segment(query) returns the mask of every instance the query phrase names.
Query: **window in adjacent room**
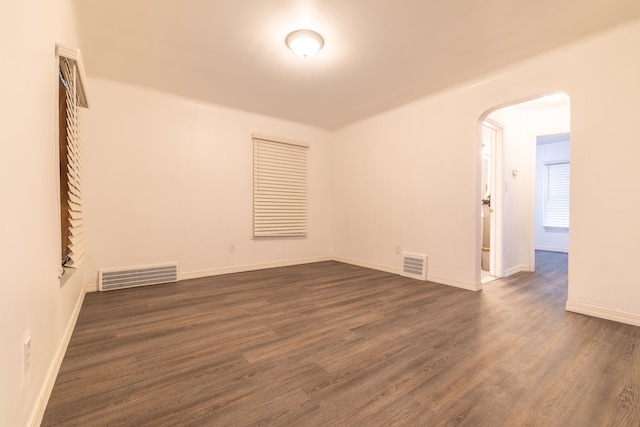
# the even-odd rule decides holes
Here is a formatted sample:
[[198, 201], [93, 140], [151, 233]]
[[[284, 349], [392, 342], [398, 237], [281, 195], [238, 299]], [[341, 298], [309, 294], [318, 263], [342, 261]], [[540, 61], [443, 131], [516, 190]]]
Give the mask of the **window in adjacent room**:
[[79, 133], [79, 113], [80, 107], [87, 107], [86, 94], [79, 73], [79, 52], [58, 45], [57, 50], [59, 61], [58, 101], [59, 111], [59, 137], [58, 141], [59, 151], [60, 219], [61, 246], [60, 250], [62, 267], [79, 267], [85, 259], [83, 219], [80, 140]]
[[308, 148], [307, 144], [280, 141], [253, 136], [253, 237], [298, 237], [307, 235], [307, 154]]
[[557, 163], [548, 163], [544, 165], [544, 182], [543, 193], [544, 197], [543, 208], [543, 226], [557, 228], [569, 228], [569, 211], [570, 177], [570, 162], [559, 162]]

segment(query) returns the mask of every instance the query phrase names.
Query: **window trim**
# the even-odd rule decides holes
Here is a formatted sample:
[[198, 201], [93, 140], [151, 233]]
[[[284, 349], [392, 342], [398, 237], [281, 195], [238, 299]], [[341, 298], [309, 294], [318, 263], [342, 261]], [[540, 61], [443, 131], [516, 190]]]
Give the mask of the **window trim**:
[[65, 58], [68, 60], [73, 62], [76, 67], [77, 73], [77, 86], [79, 105], [84, 108], [89, 108], [89, 103], [86, 85], [87, 80], [83, 64], [81, 53], [79, 49], [74, 49], [58, 43], [56, 45], [56, 55], [58, 59], [56, 63], [58, 66], [60, 58]]
[[68, 268], [79, 268], [86, 258], [84, 239], [84, 228], [81, 185], [81, 161], [80, 154], [81, 146], [78, 126], [79, 112], [80, 107], [88, 108], [88, 101], [85, 83], [86, 79], [79, 50], [70, 48], [57, 44], [56, 49], [58, 78], [56, 80], [56, 85], [58, 96], [58, 137], [57, 142], [59, 155], [58, 160], [59, 167], [58, 182], [60, 209], [60, 215], [59, 219], [61, 236], [60, 271], [61, 278]]
[[[545, 229], [561, 231], [562, 230], [569, 230], [570, 212], [570, 160], [558, 160], [556, 161], [545, 162], [543, 166], [543, 213], [542, 224]], [[549, 190], [550, 168], [557, 165], [566, 165], [566, 181], [561, 184], [566, 187], [566, 199], [557, 201], [553, 201], [549, 200]], [[549, 210], [552, 204], [555, 209], [559, 208], [566, 212], [566, 224], [555, 222], [559, 219], [550, 215]]]
[[[253, 148], [253, 190], [252, 233], [253, 238], [307, 237], [308, 230], [308, 144], [299, 142], [253, 134], [252, 138]], [[267, 185], [260, 185], [266, 181]]]

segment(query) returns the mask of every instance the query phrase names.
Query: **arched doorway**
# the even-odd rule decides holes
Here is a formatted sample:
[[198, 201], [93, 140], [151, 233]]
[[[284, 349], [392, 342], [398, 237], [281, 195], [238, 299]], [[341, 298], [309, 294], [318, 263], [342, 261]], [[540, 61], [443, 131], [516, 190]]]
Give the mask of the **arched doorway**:
[[[481, 212], [478, 220], [481, 246], [477, 249], [481, 268], [480, 275], [482, 283], [487, 283], [495, 278], [506, 277], [522, 271], [535, 271], [535, 252], [537, 247], [542, 250], [550, 250], [538, 243], [540, 231], [537, 225], [541, 222], [536, 218], [545, 208], [536, 207], [540, 202], [539, 192], [541, 180], [539, 176], [540, 165], [536, 163], [539, 137], [549, 137], [543, 144], [553, 140], [553, 135], [568, 135], [570, 131], [570, 101], [568, 95], [557, 92], [539, 96], [490, 109], [479, 118], [479, 153], [482, 172], [478, 182]], [[547, 231], [555, 237], [562, 232], [568, 233], [568, 226], [564, 231], [559, 227], [548, 226]], [[548, 164], [568, 162], [568, 159], [547, 160]]]

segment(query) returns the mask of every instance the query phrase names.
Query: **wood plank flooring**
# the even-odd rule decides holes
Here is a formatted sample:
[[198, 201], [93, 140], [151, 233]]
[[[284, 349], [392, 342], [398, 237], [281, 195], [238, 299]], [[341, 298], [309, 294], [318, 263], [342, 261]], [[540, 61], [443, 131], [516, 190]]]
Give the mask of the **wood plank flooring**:
[[457, 426], [640, 426], [640, 328], [565, 312], [567, 255], [538, 252], [536, 274], [524, 273], [490, 283], [477, 293], [344, 264], [328, 262], [192, 280], [169, 284], [87, 295], [41, 425], [45, 426]]

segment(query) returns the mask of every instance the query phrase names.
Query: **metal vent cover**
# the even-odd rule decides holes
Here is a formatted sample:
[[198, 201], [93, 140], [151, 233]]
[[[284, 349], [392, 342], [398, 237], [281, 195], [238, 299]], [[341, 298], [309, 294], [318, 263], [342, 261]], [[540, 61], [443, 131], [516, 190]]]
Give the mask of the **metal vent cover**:
[[421, 280], [426, 281], [427, 271], [427, 256], [418, 254], [403, 253], [403, 263], [401, 272], [401, 276], [403, 276]]
[[99, 290], [103, 291], [140, 286], [152, 285], [177, 281], [177, 272], [178, 268], [177, 264], [169, 264], [149, 267], [138, 267], [123, 269], [103, 269], [99, 270]]

